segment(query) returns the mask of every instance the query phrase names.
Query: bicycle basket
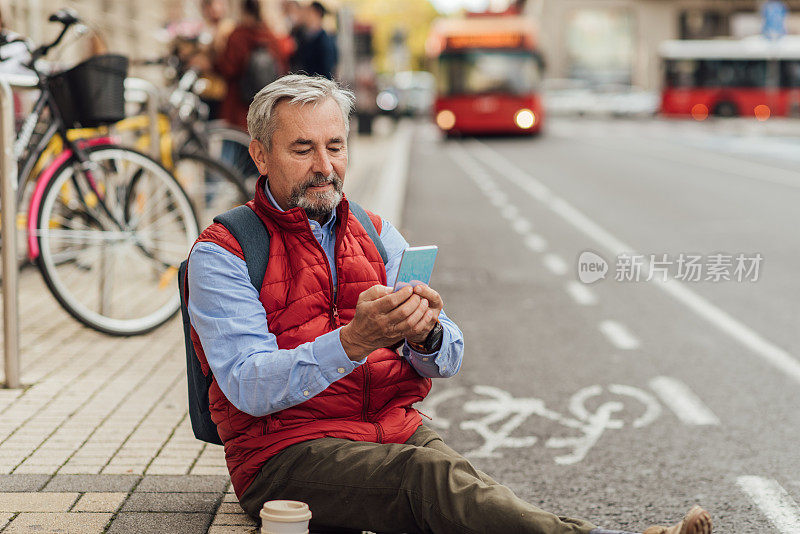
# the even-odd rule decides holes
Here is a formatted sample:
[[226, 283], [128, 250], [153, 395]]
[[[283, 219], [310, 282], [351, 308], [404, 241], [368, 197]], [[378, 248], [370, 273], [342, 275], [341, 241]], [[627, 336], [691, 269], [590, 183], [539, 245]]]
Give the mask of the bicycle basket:
[[47, 81], [57, 106], [67, 127], [95, 127], [100, 125], [114, 123], [125, 118], [124, 81], [127, 75], [128, 65], [128, 58], [120, 55], [107, 54], [92, 57], [70, 69], [54, 75]]

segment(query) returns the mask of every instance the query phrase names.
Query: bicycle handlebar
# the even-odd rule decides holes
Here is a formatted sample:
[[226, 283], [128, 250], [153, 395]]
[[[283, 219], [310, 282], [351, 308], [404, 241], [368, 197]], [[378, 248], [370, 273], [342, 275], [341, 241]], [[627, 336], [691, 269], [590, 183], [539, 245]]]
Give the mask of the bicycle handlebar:
[[[56, 38], [49, 44], [42, 45], [32, 51], [31, 47], [31, 43], [22, 36], [9, 40], [6, 35], [0, 35], [0, 46], [18, 42], [23, 43], [26, 47], [31, 55], [30, 61], [27, 65], [32, 71], [39, 73], [35, 68], [35, 62], [46, 55], [50, 50], [61, 42], [67, 31], [72, 26], [81, 22], [75, 10], [68, 8], [64, 8], [50, 15], [48, 19], [51, 22], [57, 22], [62, 23], [63, 27]], [[0, 58], [1, 62], [6, 58]]]

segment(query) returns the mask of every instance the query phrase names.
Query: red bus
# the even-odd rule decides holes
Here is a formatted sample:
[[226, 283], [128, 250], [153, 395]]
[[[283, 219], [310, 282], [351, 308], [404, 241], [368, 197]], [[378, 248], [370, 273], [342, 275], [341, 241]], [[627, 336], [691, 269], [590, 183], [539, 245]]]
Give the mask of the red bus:
[[427, 43], [427, 53], [432, 60], [437, 83], [434, 111], [436, 124], [449, 135], [460, 134], [538, 134], [543, 126], [543, 114], [539, 89], [543, 67], [543, 62], [535, 47], [535, 30], [530, 20], [520, 16], [498, 15], [484, 15], [462, 19], [440, 19], [434, 25]]
[[773, 43], [762, 38], [750, 38], [738, 41], [724, 40], [666, 41], [659, 47], [664, 69], [664, 82], [661, 101], [661, 113], [668, 116], [691, 116], [702, 121], [707, 115], [755, 117], [761, 120], [774, 116], [800, 116], [800, 37], [787, 36]]

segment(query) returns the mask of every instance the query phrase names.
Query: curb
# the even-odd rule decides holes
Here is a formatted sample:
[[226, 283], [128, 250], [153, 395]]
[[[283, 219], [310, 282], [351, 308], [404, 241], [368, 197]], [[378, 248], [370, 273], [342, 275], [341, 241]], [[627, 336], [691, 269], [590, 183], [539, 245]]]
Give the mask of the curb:
[[397, 228], [401, 227], [403, 209], [405, 200], [412, 135], [414, 128], [413, 122], [403, 119], [398, 125], [396, 130], [392, 137], [391, 143], [392, 149], [387, 155], [377, 184], [373, 193], [373, 197], [368, 204], [374, 212], [379, 214]]

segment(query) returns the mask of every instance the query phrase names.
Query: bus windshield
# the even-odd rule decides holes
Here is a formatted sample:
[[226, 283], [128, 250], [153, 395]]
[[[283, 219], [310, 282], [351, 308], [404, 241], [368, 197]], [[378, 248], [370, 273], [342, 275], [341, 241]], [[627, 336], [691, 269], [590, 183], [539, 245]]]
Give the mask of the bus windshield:
[[439, 60], [438, 93], [443, 96], [492, 94], [527, 95], [537, 91], [541, 76], [540, 60], [533, 52], [521, 50], [490, 49], [484, 50], [471, 49], [460, 51], [443, 53]]

